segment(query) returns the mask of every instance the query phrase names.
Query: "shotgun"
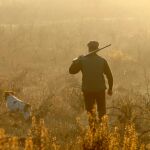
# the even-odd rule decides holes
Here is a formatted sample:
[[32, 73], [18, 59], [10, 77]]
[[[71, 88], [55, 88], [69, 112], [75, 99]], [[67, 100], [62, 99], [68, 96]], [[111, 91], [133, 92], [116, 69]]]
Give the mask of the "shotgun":
[[[107, 45], [106, 46], [99, 49], [97, 49], [85, 55], [82, 56], [85, 57], [86, 57], [94, 53], [97, 53], [99, 51], [111, 46], [111, 44]], [[77, 60], [78, 60], [78, 58], [74, 58], [76, 59], [73, 59], [73, 62]]]

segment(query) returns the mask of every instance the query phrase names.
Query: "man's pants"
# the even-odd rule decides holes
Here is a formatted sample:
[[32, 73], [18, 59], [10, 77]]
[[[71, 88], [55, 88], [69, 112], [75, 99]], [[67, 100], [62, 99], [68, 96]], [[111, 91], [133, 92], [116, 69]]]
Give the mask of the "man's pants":
[[85, 104], [85, 107], [88, 113], [92, 114], [93, 110], [95, 104], [97, 104], [97, 109], [100, 121], [101, 119], [106, 113], [106, 109], [105, 94], [105, 90], [102, 91], [98, 92], [83, 92]]

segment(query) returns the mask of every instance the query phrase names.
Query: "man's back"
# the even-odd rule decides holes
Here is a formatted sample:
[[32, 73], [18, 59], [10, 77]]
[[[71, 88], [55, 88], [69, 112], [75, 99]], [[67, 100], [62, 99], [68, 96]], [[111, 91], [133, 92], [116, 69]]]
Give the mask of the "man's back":
[[102, 58], [97, 55], [93, 55], [86, 57], [81, 61], [82, 65], [82, 69], [81, 70], [83, 75], [82, 80], [82, 87], [83, 91], [98, 91], [106, 89], [104, 77], [103, 73], [104, 71], [104, 66], [105, 62], [103, 58]]
[[106, 89], [105, 81], [104, 76], [105, 73], [110, 84], [111, 85], [113, 81], [111, 72], [106, 60], [105, 59], [101, 57], [96, 54], [93, 54], [78, 60], [72, 63], [72, 64], [69, 70], [71, 74], [74, 74], [80, 72], [78, 71], [82, 71], [82, 89], [83, 91], [94, 92], [98, 92]]

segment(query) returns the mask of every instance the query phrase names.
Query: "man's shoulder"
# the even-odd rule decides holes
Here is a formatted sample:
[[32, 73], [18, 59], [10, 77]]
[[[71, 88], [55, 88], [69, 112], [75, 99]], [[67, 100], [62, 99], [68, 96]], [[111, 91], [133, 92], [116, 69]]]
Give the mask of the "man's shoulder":
[[106, 59], [101, 56], [97, 55], [97, 57], [100, 61], [107, 62]]
[[101, 56], [100, 56], [96, 54], [96, 55], [85, 57], [83, 58], [81, 62], [85, 62], [85, 63], [89, 61], [89, 62], [94, 61], [94, 62], [107, 63], [106, 59]]

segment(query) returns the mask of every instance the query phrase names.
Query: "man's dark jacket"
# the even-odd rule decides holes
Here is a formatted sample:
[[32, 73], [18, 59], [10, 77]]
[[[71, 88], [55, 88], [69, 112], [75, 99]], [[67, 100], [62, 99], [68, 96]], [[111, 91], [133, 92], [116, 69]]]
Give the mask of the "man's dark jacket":
[[105, 90], [106, 88], [105, 80], [104, 75], [105, 74], [108, 80], [109, 88], [110, 89], [112, 89], [113, 83], [113, 79], [111, 71], [107, 62], [104, 58], [101, 57], [96, 54], [93, 54], [86, 57], [82, 57], [81, 59], [78, 59], [72, 63], [69, 69], [70, 74], [75, 74], [79, 72], [80, 70], [82, 73], [82, 91], [85, 92], [97, 92]]

